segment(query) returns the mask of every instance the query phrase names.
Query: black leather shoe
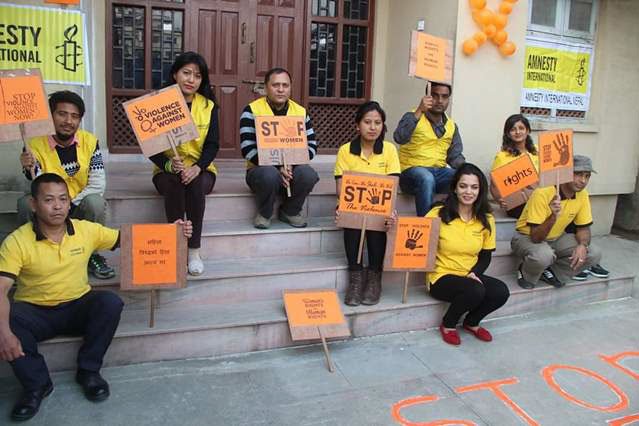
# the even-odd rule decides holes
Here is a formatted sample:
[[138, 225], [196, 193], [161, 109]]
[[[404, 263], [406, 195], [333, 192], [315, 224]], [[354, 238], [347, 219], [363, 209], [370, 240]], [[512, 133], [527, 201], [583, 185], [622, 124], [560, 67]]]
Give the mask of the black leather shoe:
[[42, 400], [53, 392], [53, 386], [50, 381], [45, 387], [35, 391], [24, 391], [20, 399], [15, 405], [12, 411], [11, 416], [12, 420], [17, 421], [24, 421], [30, 419], [38, 413]]
[[102, 377], [99, 372], [95, 372], [83, 370], [78, 370], [76, 376], [76, 382], [82, 386], [86, 398], [93, 402], [100, 402], [105, 400], [110, 396], [109, 385]]

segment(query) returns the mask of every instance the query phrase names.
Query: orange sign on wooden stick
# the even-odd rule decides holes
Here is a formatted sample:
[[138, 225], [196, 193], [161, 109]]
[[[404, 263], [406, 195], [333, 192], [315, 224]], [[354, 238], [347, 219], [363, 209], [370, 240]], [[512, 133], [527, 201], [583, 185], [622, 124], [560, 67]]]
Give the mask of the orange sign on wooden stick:
[[539, 153], [540, 175], [540, 185], [545, 186], [556, 185], [562, 183], [573, 181], [573, 129], [564, 129], [559, 130], [544, 131], [539, 133]]
[[491, 173], [491, 183], [497, 190], [500, 196], [507, 203], [507, 209], [511, 209], [525, 203], [529, 197], [531, 190], [529, 187], [535, 187], [539, 181], [539, 176], [532, 161], [528, 155], [524, 155], [505, 165], [495, 169]]
[[144, 155], [148, 157], [172, 148], [171, 144], [176, 146], [199, 137], [190, 112], [181, 91], [176, 84], [166, 88], [128, 101], [123, 103], [124, 109]]
[[318, 327], [322, 327], [322, 333], [326, 338], [337, 337], [348, 337], [350, 333], [341, 309], [336, 289], [318, 289], [316, 290], [284, 290], [283, 295], [285, 308], [293, 340], [308, 340], [320, 338]]
[[430, 271], [434, 266], [438, 240], [440, 222], [440, 218], [410, 217], [399, 217], [396, 226], [388, 233], [384, 270], [423, 271]]
[[0, 70], [0, 142], [12, 141], [53, 134], [55, 133], [47, 99], [44, 89], [40, 71], [36, 68], [26, 70]]
[[395, 206], [397, 192], [398, 178], [394, 176], [390, 176], [362, 173], [346, 172], [342, 177], [338, 211], [339, 215], [337, 225], [341, 227], [360, 229], [363, 217], [367, 217], [367, 229], [385, 231], [385, 218], [391, 216]]
[[412, 31], [409, 60], [409, 76], [414, 76], [431, 81], [448, 84], [452, 84], [452, 65], [453, 59], [452, 50], [452, 41], [447, 39], [439, 38], [423, 32], [417, 31]]
[[310, 160], [308, 149], [305, 122], [305, 117], [295, 116], [256, 116], [256, 135], [258, 151], [258, 158], [261, 165], [308, 164]]

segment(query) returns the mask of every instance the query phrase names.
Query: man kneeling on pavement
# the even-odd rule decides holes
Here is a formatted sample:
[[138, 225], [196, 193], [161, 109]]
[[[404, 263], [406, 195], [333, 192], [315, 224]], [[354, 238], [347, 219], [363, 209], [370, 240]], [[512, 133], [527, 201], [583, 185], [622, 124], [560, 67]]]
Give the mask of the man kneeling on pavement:
[[[511, 246], [515, 255], [522, 260], [519, 269], [518, 284], [525, 289], [532, 289], [541, 280], [557, 288], [564, 286], [569, 279], [582, 280], [588, 277], [583, 270], [596, 268], [601, 258], [601, 251], [591, 243], [590, 226], [592, 222], [591, 205], [586, 187], [593, 171], [591, 159], [585, 156], [575, 155], [573, 160], [574, 168], [573, 181], [559, 185], [559, 195], [555, 186], [536, 188], [516, 224], [516, 233], [511, 242]], [[575, 227], [575, 233], [569, 233], [565, 230], [573, 222]], [[605, 273], [596, 276], [607, 277], [608, 273], [602, 269]]]
[[[88, 281], [87, 264], [92, 253], [96, 250], [116, 249], [119, 245], [119, 231], [88, 221], [69, 218], [71, 198], [65, 180], [57, 174], [45, 173], [33, 180], [31, 187], [32, 222], [22, 225], [5, 239], [0, 248], [0, 361], [8, 361], [23, 389], [23, 394], [14, 407], [10, 417], [15, 420], [26, 420], [37, 414], [42, 400], [52, 392], [53, 386], [44, 358], [38, 351], [38, 342], [60, 335], [78, 335], [84, 338], [78, 353], [76, 380], [81, 386], [87, 399], [96, 403], [107, 399], [110, 393], [108, 384], [100, 374], [104, 356], [118, 327], [123, 301], [113, 292], [92, 290]], [[184, 233], [188, 238], [193, 230], [190, 222], [176, 221], [184, 224]], [[13, 300], [9, 300], [9, 292], [14, 282], [17, 284]]]

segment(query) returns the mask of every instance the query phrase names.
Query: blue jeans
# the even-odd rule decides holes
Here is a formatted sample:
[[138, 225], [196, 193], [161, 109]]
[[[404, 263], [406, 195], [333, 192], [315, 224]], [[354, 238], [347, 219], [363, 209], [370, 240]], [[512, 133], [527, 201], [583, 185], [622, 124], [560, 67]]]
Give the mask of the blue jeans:
[[433, 202], [433, 197], [435, 193], [448, 193], [451, 180], [456, 170], [451, 168], [419, 167], [413, 167], [405, 170], [401, 173], [399, 182], [401, 190], [405, 193], [411, 194], [415, 196], [416, 212], [418, 217], [423, 217], [430, 209]]

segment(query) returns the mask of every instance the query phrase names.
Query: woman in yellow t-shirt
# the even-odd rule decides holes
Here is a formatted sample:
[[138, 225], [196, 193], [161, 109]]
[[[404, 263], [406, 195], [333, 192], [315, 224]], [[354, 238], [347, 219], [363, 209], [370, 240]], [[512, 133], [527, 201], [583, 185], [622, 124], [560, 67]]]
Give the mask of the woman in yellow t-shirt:
[[[507, 118], [504, 125], [501, 150], [495, 156], [491, 169], [492, 171], [515, 160], [524, 155], [529, 155], [537, 172], [539, 172], [539, 163], [538, 152], [530, 135], [531, 131], [531, 127], [527, 118], [521, 114], [514, 114]], [[515, 218], [519, 218], [523, 210], [525, 204], [506, 211], [506, 203], [499, 196], [494, 186], [491, 186], [491, 193], [494, 199], [499, 202], [501, 208], [505, 210], [508, 216]], [[535, 187], [530, 187], [530, 193]]]
[[488, 342], [492, 340], [491, 334], [478, 324], [484, 317], [505, 304], [509, 296], [509, 290], [502, 281], [484, 274], [490, 263], [492, 253], [496, 246], [496, 229], [487, 198], [488, 186], [485, 176], [477, 166], [467, 162], [456, 171], [451, 183], [450, 196], [441, 204], [434, 207], [425, 217], [441, 217], [441, 222], [435, 268], [427, 277], [431, 297], [451, 303], [440, 326], [440, 330], [443, 340], [448, 344], [459, 345], [461, 341], [455, 327], [463, 314], [467, 313], [463, 323], [463, 328], [481, 340]]
[[[341, 146], [338, 152], [335, 167], [335, 173], [338, 201], [339, 197], [342, 174], [346, 171], [399, 176], [400, 172], [400, 166], [397, 151], [393, 143], [385, 141], [384, 137], [387, 129], [385, 124], [386, 114], [377, 102], [371, 101], [363, 104], [357, 109], [355, 119], [358, 135], [354, 140]], [[349, 267], [349, 286], [345, 296], [344, 303], [350, 306], [356, 306], [360, 304], [373, 305], [378, 303], [381, 295], [381, 280], [386, 241], [386, 232], [367, 230], [365, 234], [368, 256], [368, 271], [364, 270], [362, 263], [357, 260], [361, 230], [357, 229], [344, 228], [344, 245]], [[387, 218], [387, 227], [391, 227], [397, 214], [394, 213], [392, 218]]]
[[153, 182], [158, 192], [164, 196], [167, 221], [171, 223], [186, 216], [193, 224], [193, 235], [188, 241], [188, 272], [192, 275], [201, 275], [205, 268], [200, 256], [201, 236], [205, 205], [205, 198], [213, 189], [216, 179], [216, 170], [213, 161], [219, 149], [218, 107], [210, 85], [208, 67], [203, 57], [195, 52], [185, 52], [175, 59], [170, 72], [170, 83], [178, 85], [187, 103], [198, 131], [199, 137], [177, 147], [179, 157], [175, 157], [171, 149], [150, 157], [155, 166]]

